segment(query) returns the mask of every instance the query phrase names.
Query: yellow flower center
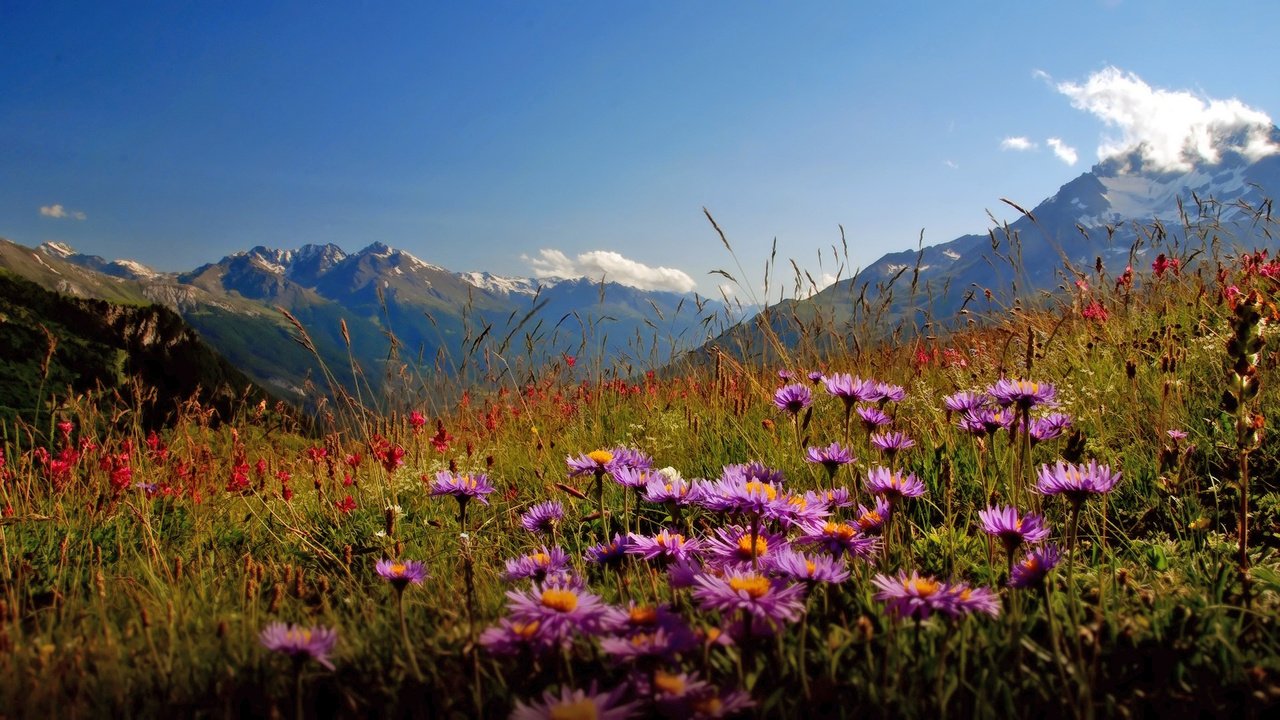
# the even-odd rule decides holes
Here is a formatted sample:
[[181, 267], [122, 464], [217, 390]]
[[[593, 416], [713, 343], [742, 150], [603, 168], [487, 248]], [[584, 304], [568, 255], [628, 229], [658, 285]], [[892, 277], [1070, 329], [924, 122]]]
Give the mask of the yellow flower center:
[[770, 485], [754, 480], [746, 483], [744, 488], [748, 496], [763, 496], [769, 501], [776, 499], [776, 489]]
[[807, 575], [812, 576], [816, 571], [816, 566], [814, 562], [809, 559], [806, 564]]
[[546, 607], [565, 613], [572, 612], [577, 606], [578, 602], [578, 598], [576, 594], [569, 590], [552, 588], [542, 592], [541, 599], [541, 604]]
[[629, 614], [629, 619], [632, 624], [637, 625], [651, 625], [656, 623], [658, 614], [655, 606], [637, 606], [630, 609]]
[[670, 533], [664, 529], [655, 539], [658, 543], [665, 547], [681, 547], [685, 540], [684, 536], [678, 533]]
[[882, 516], [876, 511], [872, 510], [863, 514], [858, 520], [859, 526], [863, 528], [875, 527], [883, 523]]
[[596, 450], [586, 454], [589, 459], [602, 466], [607, 464], [612, 461], [614, 455], [610, 452], [605, 450]]
[[688, 685], [681, 676], [658, 670], [654, 676], [654, 685], [660, 692], [669, 695], [679, 696], [684, 694]]
[[926, 578], [916, 578], [903, 580], [904, 589], [910, 591], [914, 590], [915, 594], [921, 597], [927, 597], [936, 593], [940, 588], [940, 583]]
[[535, 620], [528, 623], [513, 622], [511, 625], [512, 632], [518, 636], [527, 640], [533, 637], [537, 632], [540, 626], [540, 622]]
[[393, 563], [390, 567], [390, 571], [393, 576], [401, 576], [405, 573], [406, 569], [405, 564], [397, 562], [398, 563]]
[[766, 553], [768, 548], [768, 544], [765, 538], [757, 536], [753, 546], [750, 535], [744, 535], [738, 539], [738, 547], [740, 554], [750, 558], [760, 557]]
[[705, 633], [705, 641], [708, 643], [713, 643], [717, 641], [722, 633], [722, 629], [713, 627], [707, 629]]
[[595, 703], [589, 698], [564, 702], [549, 708], [549, 717], [553, 720], [596, 720], [598, 713]]
[[1029, 558], [1022, 563], [1022, 567], [1029, 572], [1037, 572], [1041, 566], [1038, 561], [1034, 556]]
[[551, 561], [550, 557], [547, 553], [538, 552], [531, 555], [531, 558], [538, 567], [548, 567]]
[[753, 599], [758, 599], [768, 592], [771, 586], [768, 579], [759, 575], [749, 575], [742, 577], [734, 577], [729, 580], [729, 584], [732, 589], [739, 592], [744, 591]]
[[836, 523], [828, 521], [824, 525], [823, 531], [825, 535], [837, 537], [844, 540], [850, 539], [857, 533], [854, 527], [844, 523]]
[[712, 695], [704, 699], [695, 702], [693, 706], [696, 712], [707, 717], [719, 717], [722, 711], [723, 704], [721, 700], [718, 696]]
[[807, 500], [803, 496], [793, 495], [788, 498], [789, 504], [803, 510], [803, 509], [807, 508]]
[[297, 628], [286, 632], [286, 638], [293, 644], [305, 645], [311, 643], [312, 631], [306, 628]]

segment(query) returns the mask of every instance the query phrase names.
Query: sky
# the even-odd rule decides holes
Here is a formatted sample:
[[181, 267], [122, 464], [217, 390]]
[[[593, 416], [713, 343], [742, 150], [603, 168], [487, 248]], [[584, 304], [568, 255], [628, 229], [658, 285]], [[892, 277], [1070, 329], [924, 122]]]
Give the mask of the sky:
[[[782, 278], [790, 278], [789, 258], [824, 283], [891, 252], [948, 241], [1014, 217], [1003, 197], [1030, 208], [1108, 154], [1143, 141], [1162, 148], [1171, 167], [1187, 141], [1226, 122], [1267, 128], [1280, 111], [1274, 27], [1280, 26], [1280, 3], [1139, 2], [1134, 0], [1059, 2], [532, 2], [75, 2], [2, 0], [0, 12], [0, 236], [27, 245], [59, 240], [92, 255], [135, 259], [163, 271], [184, 270], [257, 245], [284, 248], [331, 241], [351, 252], [378, 240], [455, 271], [486, 271], [510, 276], [598, 275], [644, 287], [717, 294], [722, 268], [756, 291], [775, 241]], [[703, 213], [704, 206], [725, 232], [734, 254], [730, 255]], [[834, 255], [844, 228], [849, 266]]]

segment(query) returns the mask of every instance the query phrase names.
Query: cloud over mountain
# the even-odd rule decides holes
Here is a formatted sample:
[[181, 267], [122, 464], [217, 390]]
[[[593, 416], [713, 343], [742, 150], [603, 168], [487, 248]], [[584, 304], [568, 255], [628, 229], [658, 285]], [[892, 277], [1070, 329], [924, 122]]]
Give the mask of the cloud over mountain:
[[1169, 171], [1188, 171], [1199, 161], [1217, 163], [1222, 152], [1229, 150], [1240, 152], [1253, 161], [1280, 150], [1270, 139], [1273, 123], [1268, 115], [1235, 99], [1220, 100], [1198, 96], [1189, 91], [1153, 88], [1136, 75], [1114, 67], [1107, 67], [1087, 77], [1083, 83], [1061, 82], [1055, 86], [1056, 90], [1070, 99], [1073, 107], [1089, 112], [1120, 131], [1120, 136], [1105, 138], [1098, 148], [1099, 160], [1140, 150], [1154, 169]]
[[585, 252], [571, 258], [560, 250], [545, 248], [540, 250], [537, 257], [521, 256], [531, 267], [536, 278], [573, 278], [584, 277], [597, 280], [603, 277], [609, 281], [645, 290], [664, 290], [676, 292], [692, 292], [697, 285], [689, 274], [677, 269], [666, 267], [652, 267], [627, 258], [616, 252], [598, 250]]
[[40, 216], [57, 219], [72, 219], [80, 221], [87, 219], [87, 215], [83, 211], [69, 210], [61, 204], [52, 204], [54, 205], [42, 206], [39, 208]]

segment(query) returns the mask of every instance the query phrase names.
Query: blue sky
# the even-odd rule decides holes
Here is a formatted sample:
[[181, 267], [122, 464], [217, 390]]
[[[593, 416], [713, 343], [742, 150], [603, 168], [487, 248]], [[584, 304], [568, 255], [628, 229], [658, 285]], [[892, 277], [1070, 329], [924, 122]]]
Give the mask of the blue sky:
[[[1100, 144], [1135, 132], [1073, 103], [1062, 83], [1080, 86], [1109, 66], [1157, 91], [1186, 91], [1204, 101], [1233, 98], [1272, 119], [1280, 112], [1273, 28], [1280, 26], [1280, 2], [1236, 3], [1221, 11], [1196, 2], [838, 3], [710, 2], [242, 3], [5, 1], [0, 15], [0, 236], [29, 245], [55, 239], [97, 255], [135, 258], [163, 270], [187, 269], [256, 244], [290, 248], [309, 242], [334, 242], [351, 251], [378, 240], [448, 268], [527, 276], [535, 272], [608, 270], [660, 285], [683, 286], [676, 269], [707, 293], [723, 280], [708, 271], [735, 266], [700, 211], [704, 205], [715, 215], [751, 276], [765, 264], [771, 244], [817, 276], [836, 272], [829, 250], [845, 226], [852, 266], [866, 265], [887, 252], [946, 241], [988, 228], [987, 211], [1008, 219], [1001, 197], [1032, 206], [1096, 162]], [[1050, 138], [1079, 156], [1073, 166], [1053, 151]]]

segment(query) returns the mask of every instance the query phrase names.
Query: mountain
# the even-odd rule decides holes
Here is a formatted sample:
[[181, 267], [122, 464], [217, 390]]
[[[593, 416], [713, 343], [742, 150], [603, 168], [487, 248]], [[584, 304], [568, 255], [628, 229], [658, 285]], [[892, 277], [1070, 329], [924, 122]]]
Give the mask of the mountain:
[[[1221, 252], [1278, 246], [1270, 221], [1270, 193], [1280, 193], [1280, 152], [1254, 157], [1243, 152], [1244, 139], [1217, 138], [1217, 158], [1189, 160], [1187, 169], [1169, 170], [1151, 161], [1142, 146], [1099, 163], [1026, 212], [1012, 222], [979, 234], [965, 235], [945, 243], [884, 255], [851, 278], [832, 285], [810, 298], [780, 302], [752, 321], [729, 331], [711, 343], [732, 352], [764, 347], [761, 324], [766, 322], [785, 345], [808, 342], [838, 346], [840, 336], [866, 332], [868, 324], [882, 331], [929, 329], [927, 334], [968, 320], [959, 310], [995, 311], [1059, 287], [1072, 288], [1075, 281], [1114, 281], [1130, 264], [1136, 273], [1145, 272], [1159, 252], [1178, 257], [1215, 244]], [[1280, 149], [1280, 129], [1271, 128], [1271, 145]], [[838, 329], [836, 335], [812, 332], [818, 326]]]
[[692, 294], [642, 290], [615, 283], [576, 279], [507, 278], [484, 272], [453, 272], [377, 241], [351, 254], [333, 244], [281, 249], [258, 246], [181, 273], [158, 273], [135, 261], [109, 260], [79, 253], [64, 244], [47, 243], [35, 250], [0, 240], [0, 265], [54, 290], [75, 296], [105, 298], [132, 304], [159, 302], [177, 311], [211, 345], [258, 382], [296, 400], [347, 393], [368, 402], [407, 391], [421, 394], [425, 386], [442, 379], [451, 386], [510, 374], [524, 379], [534, 369], [565, 354], [577, 357], [583, 366], [620, 364], [624, 373], [661, 364], [680, 352], [706, 342], [709, 329], [727, 326], [723, 307]]
[[[131, 306], [78, 298], [50, 291], [12, 273], [0, 269], [0, 379], [0, 418], [24, 417], [30, 422], [49, 395], [96, 393], [121, 396], [145, 427], [156, 427], [173, 419], [179, 404], [195, 397], [204, 408], [216, 410], [215, 420], [228, 419], [242, 400], [275, 403], [275, 399], [206, 345], [177, 314], [159, 305]], [[131, 381], [136, 378], [156, 394], [150, 399], [132, 396]], [[50, 408], [43, 408], [46, 419]]]

